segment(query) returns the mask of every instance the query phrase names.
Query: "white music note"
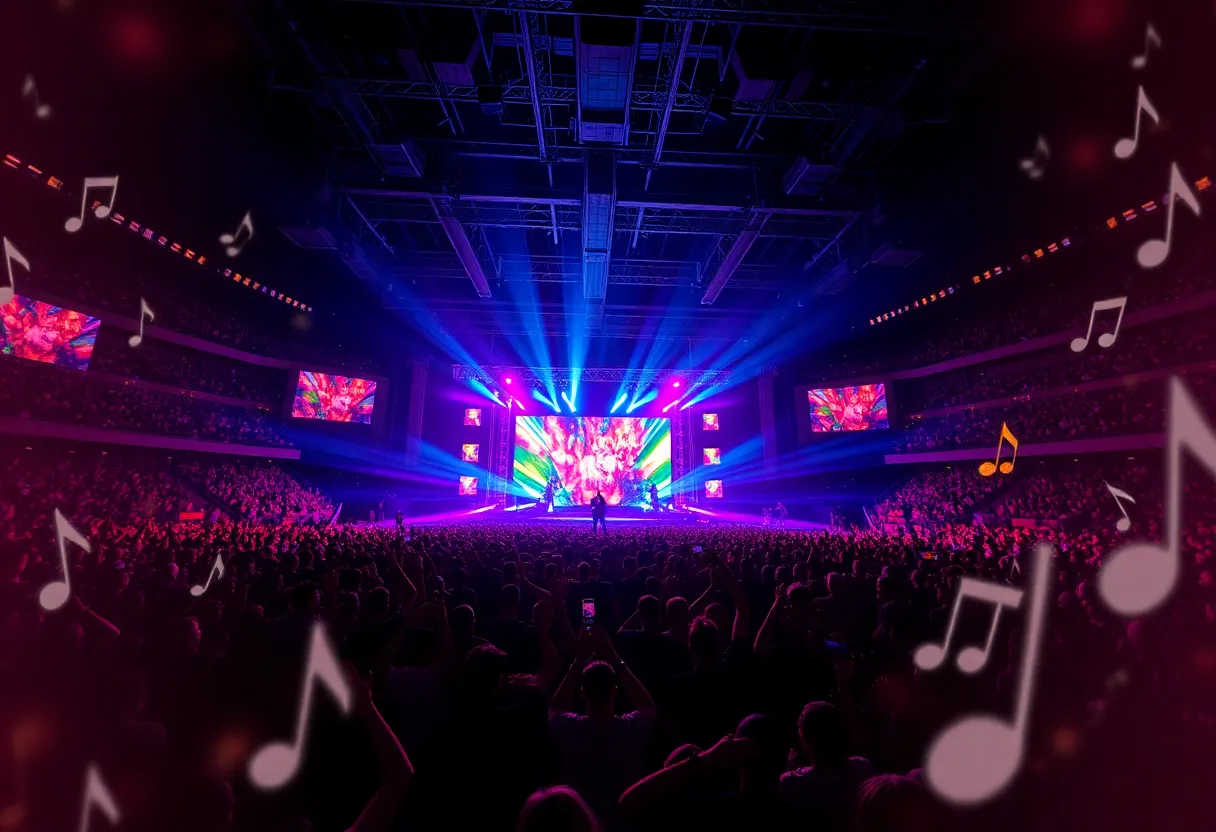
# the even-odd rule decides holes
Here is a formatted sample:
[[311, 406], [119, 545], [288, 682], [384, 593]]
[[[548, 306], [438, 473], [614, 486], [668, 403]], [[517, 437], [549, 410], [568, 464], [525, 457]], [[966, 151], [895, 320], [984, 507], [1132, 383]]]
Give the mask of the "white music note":
[[63, 517], [57, 507], [53, 515], [60, 558], [64, 576], [63, 581], [52, 581], [43, 586], [39, 595], [39, 602], [45, 611], [55, 611], [62, 607], [71, 595], [70, 572], [64, 539], [70, 540], [87, 552], [91, 552], [91, 542], [82, 535]]
[[1155, 124], [1159, 124], [1160, 120], [1159, 114], [1148, 99], [1143, 86], [1138, 87], [1137, 107], [1135, 116], [1133, 138], [1122, 138], [1117, 141], [1114, 147], [1114, 155], [1121, 159], [1128, 159], [1136, 152], [1140, 135], [1141, 119], [1142, 113], [1149, 115]]
[[1188, 451], [1216, 477], [1216, 437], [1182, 380], [1174, 376], [1170, 381], [1165, 496], [1165, 545], [1142, 542], [1131, 543], [1113, 551], [1104, 558], [1098, 576], [1099, 595], [1111, 610], [1126, 617], [1137, 617], [1152, 611], [1167, 599], [1176, 585], [1180, 570], [1182, 478], [1183, 474], [1183, 449]]
[[1013, 609], [1019, 607], [1024, 593], [1021, 589], [983, 581], [975, 578], [963, 577], [952, 608], [943, 644], [929, 643], [921, 645], [913, 656], [914, 663], [922, 670], [929, 671], [937, 669], [943, 662], [949, 651], [962, 602], [968, 597], [994, 605], [993, 616], [987, 641], [983, 649], [971, 646], [960, 651], [956, 660], [959, 670], [969, 675], [979, 672], [987, 663], [999, 623], [1000, 613], [1006, 607]]
[[[246, 212], [235, 234], [229, 234], [225, 233], [220, 235], [219, 241], [228, 246], [226, 250], [229, 257], [236, 257], [247, 243], [251, 240], [254, 232], [250, 212]], [[236, 241], [241, 235], [242, 230], [247, 230], [248, 235], [244, 241], [239, 246], [235, 245]]]
[[223, 578], [225, 570], [221, 556], [217, 555], [216, 559], [206, 581], [204, 586], [195, 585], [191, 587], [190, 592], [192, 596], [198, 597], [204, 594], [209, 587], [213, 577]]
[[[1022, 654], [1019, 668], [1012, 721], [983, 713], [964, 717], [950, 724], [935, 737], [928, 750], [925, 766], [926, 780], [934, 792], [945, 801], [961, 806], [978, 804], [993, 798], [1010, 783], [1022, 765], [1047, 608], [1047, 597], [1052, 575], [1050, 544], [1040, 541], [1036, 546]], [[991, 598], [984, 599], [1000, 604], [990, 592]], [[984, 584], [988, 587], [1004, 589], [1010, 588]], [[1012, 595], [1003, 595], [1005, 601], [1012, 600]]]
[[1020, 159], [1020, 167], [1031, 179], [1036, 180], [1042, 177], [1045, 168], [1039, 161], [1041, 156], [1044, 163], [1050, 160], [1050, 148], [1044, 136], [1040, 135], [1037, 140], [1032, 157]]
[[1130, 64], [1133, 69], [1138, 70], [1143, 69], [1147, 64], [1150, 44], [1155, 45], [1159, 48], [1163, 45], [1159, 36], [1151, 22], [1146, 25], [1144, 53], [1132, 57]]
[[65, 229], [70, 233], [74, 233], [82, 227], [88, 193], [91, 188], [111, 188], [110, 200], [108, 205], [98, 205], [94, 211], [95, 216], [100, 219], [108, 217], [112, 210], [116, 198], [119, 176], [112, 177], [86, 177], [84, 181], [84, 189], [82, 195], [81, 211], [79, 217], [72, 217], [65, 221]]
[[132, 348], [137, 347], [142, 343], [145, 317], [148, 321], [155, 320], [155, 313], [141, 296], [140, 301], [140, 309], [139, 330], [138, 334], [129, 337], [128, 342]]
[[319, 622], [313, 625], [307, 668], [303, 679], [301, 698], [298, 708], [295, 732], [292, 742], [270, 742], [261, 747], [250, 759], [247, 775], [256, 787], [268, 791], [278, 789], [287, 783], [298, 771], [307, 737], [314, 679], [326, 687], [339, 705], [343, 714], [349, 714], [352, 702], [351, 690], [325, 633], [324, 626]]
[[1120, 498], [1125, 499], [1134, 504], [1136, 502], [1134, 498], [1124, 490], [1115, 487], [1104, 481], [1107, 488], [1115, 499], [1118, 506], [1124, 517], [1116, 521], [1116, 529], [1119, 531], [1126, 531], [1130, 528], [1131, 522], [1126, 510], [1123, 506]]
[[1074, 338], [1070, 345], [1072, 351], [1081, 352], [1087, 347], [1092, 333], [1095, 317], [1098, 312], [1119, 309], [1119, 314], [1113, 332], [1100, 334], [1098, 341], [1098, 346], [1105, 348], [1109, 347], [1115, 343], [1126, 305], [1127, 297], [1119, 297], [1096, 302], [1093, 305], [1086, 335], [1082, 338]]
[[40, 102], [35, 80], [33, 74], [27, 74], [25, 77], [22, 90], [22, 97], [32, 97], [35, 104], [35, 113], [38, 118], [43, 119], [49, 118], [51, 114], [51, 106]]
[[89, 825], [90, 809], [94, 806], [98, 807], [112, 826], [118, 825], [121, 821], [121, 815], [116, 802], [101, 777], [100, 769], [95, 762], [91, 762], [86, 766], [85, 783], [85, 788], [78, 827], [78, 832], [87, 832]]
[[11, 301], [15, 293], [15, 284], [12, 267], [14, 261], [23, 266], [28, 273], [30, 269], [28, 260], [13, 246], [7, 238], [3, 238], [3, 245], [6, 263], [9, 285], [4, 287], [0, 287], [0, 305], [5, 305]]
[[1137, 260], [1143, 268], [1151, 268], [1161, 265], [1168, 256], [1171, 245], [1175, 208], [1176, 202], [1180, 199], [1191, 209], [1196, 216], [1200, 216], [1200, 207], [1196, 197], [1181, 174], [1176, 163], [1172, 163], [1170, 177], [1165, 235], [1163, 239], [1151, 239], [1142, 244], [1137, 253]]

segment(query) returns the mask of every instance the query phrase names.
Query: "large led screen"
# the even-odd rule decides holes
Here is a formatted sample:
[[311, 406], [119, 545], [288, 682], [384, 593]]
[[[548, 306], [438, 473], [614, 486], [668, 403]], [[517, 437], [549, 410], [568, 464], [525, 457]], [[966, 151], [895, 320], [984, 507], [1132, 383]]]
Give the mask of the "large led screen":
[[372, 419], [377, 381], [304, 371], [300, 371], [291, 413], [292, 417], [369, 424]]
[[807, 390], [812, 432], [856, 431], [889, 428], [888, 409], [884, 383], [877, 383], [837, 388]]
[[11, 301], [0, 308], [3, 324], [0, 340], [0, 351], [7, 355], [64, 366], [80, 370], [87, 369], [100, 325], [100, 319], [15, 294]]
[[668, 418], [596, 417], [554, 416], [516, 416], [514, 463], [514, 481], [518, 495], [540, 500], [552, 482], [555, 506], [587, 506], [598, 490], [610, 505], [651, 507], [650, 486], [656, 485], [661, 499], [669, 498], [671, 491], [671, 426]]

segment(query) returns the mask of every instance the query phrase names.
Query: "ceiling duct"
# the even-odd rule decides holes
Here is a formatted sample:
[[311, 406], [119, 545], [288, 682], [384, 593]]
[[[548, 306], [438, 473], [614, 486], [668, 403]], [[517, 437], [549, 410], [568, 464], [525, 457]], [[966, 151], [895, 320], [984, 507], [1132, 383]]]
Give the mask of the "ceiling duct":
[[616, 193], [614, 157], [608, 152], [596, 152], [588, 157], [585, 169], [585, 181], [582, 224], [583, 230], [583, 273], [584, 297], [588, 300], [598, 299], [602, 300], [605, 296], [609, 266]]
[[577, 54], [577, 88], [579, 140], [585, 142], [626, 145], [628, 137], [628, 111], [634, 73], [635, 59], [640, 22], [621, 18], [581, 17], [576, 20]]

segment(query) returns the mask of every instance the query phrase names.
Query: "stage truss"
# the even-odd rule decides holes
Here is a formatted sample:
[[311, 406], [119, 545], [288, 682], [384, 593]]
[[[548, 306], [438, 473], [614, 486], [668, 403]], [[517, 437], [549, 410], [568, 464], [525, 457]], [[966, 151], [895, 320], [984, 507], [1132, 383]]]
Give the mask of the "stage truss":
[[491, 389], [499, 389], [506, 378], [511, 377], [515, 383], [544, 390], [552, 385], [558, 388], [567, 388], [574, 382], [623, 382], [632, 387], [658, 386], [672, 379], [687, 379], [697, 387], [712, 387], [729, 383], [732, 373], [728, 370], [714, 370], [694, 371], [674, 369], [654, 370], [623, 368], [588, 368], [582, 369], [533, 367], [521, 365], [496, 365], [488, 366], [452, 365], [453, 380], [477, 380]]

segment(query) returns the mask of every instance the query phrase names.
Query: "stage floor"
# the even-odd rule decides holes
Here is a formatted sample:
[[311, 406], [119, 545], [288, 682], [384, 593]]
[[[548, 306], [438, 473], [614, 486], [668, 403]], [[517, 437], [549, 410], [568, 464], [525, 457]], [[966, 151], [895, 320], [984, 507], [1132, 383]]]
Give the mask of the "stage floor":
[[[530, 506], [520, 509], [501, 510], [487, 506], [472, 510], [422, 516], [404, 519], [407, 526], [446, 525], [482, 522], [505, 523], [558, 524], [568, 526], [585, 525], [589, 530], [592, 524], [589, 511], [586, 507], [572, 507], [556, 509], [552, 512]], [[611, 507], [606, 519], [609, 528], [620, 525], [635, 528], [649, 524], [656, 525], [711, 523], [751, 526], [763, 528], [762, 516], [694, 508], [682, 511], [655, 512], [632, 507]], [[828, 524], [787, 519], [785, 525], [786, 531], [817, 531], [829, 529]], [[357, 525], [370, 525], [383, 528], [395, 527], [395, 519], [373, 522], [359, 521]], [[782, 530], [769, 526], [772, 531]]]

